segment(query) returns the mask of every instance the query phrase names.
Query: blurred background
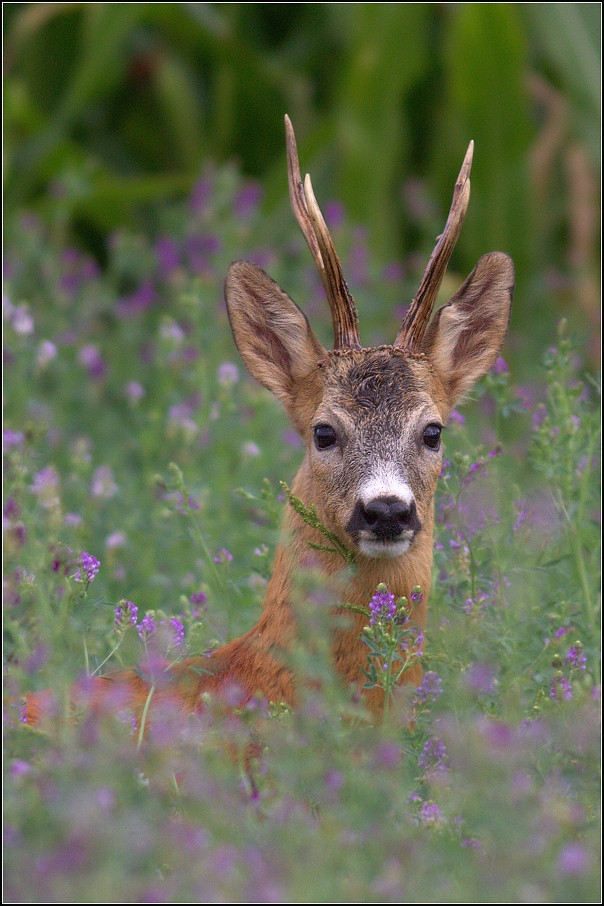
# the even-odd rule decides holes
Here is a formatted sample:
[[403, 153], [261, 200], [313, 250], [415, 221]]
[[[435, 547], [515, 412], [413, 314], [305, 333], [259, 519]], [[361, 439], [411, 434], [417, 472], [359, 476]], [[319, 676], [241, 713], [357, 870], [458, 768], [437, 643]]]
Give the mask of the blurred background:
[[4, 3], [4, 182], [6, 236], [26, 211], [37, 213], [53, 242], [85, 252], [102, 268], [107, 266], [109, 240], [121, 229], [155, 236], [165, 205], [190, 196], [202, 175], [228, 164], [248, 178], [248, 195], [260, 204], [267, 237], [276, 245], [296, 230], [287, 200], [283, 115], [288, 112], [296, 129], [303, 172], [310, 171], [320, 204], [329, 204], [332, 223], [341, 215], [365, 230], [366, 254], [408, 277], [420, 275], [448, 211], [453, 185], [470, 138], [475, 141], [471, 206], [452, 263], [453, 275], [465, 276], [483, 253], [502, 249], [513, 257], [518, 275], [510, 347], [518, 368], [532, 367], [535, 355], [552, 343], [556, 323], [563, 315], [585, 340], [586, 361], [595, 367], [599, 353], [600, 3], [228, 4], [178, 3]]

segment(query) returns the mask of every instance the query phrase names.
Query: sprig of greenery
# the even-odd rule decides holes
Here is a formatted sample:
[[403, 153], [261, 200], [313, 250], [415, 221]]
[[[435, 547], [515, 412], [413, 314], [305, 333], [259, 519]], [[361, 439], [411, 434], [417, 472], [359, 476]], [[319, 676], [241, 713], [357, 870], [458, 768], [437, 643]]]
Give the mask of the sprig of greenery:
[[355, 554], [344, 545], [337, 536], [322, 523], [313, 504], [308, 507], [291, 490], [285, 482], [279, 482], [291, 506], [307, 525], [317, 530], [330, 542], [332, 546], [322, 545], [312, 542], [307, 542], [308, 546], [316, 550], [340, 555], [347, 565], [355, 565]]
[[[403, 596], [395, 601], [385, 584], [381, 583], [377, 587], [368, 612], [371, 617], [370, 625], [365, 626], [361, 634], [362, 641], [369, 649], [367, 655], [368, 669], [361, 668], [367, 680], [362, 687], [366, 689], [381, 688], [384, 692], [384, 719], [387, 720], [390, 702], [395, 688], [405, 672], [419, 660], [422, 654], [423, 633], [409, 618], [410, 608], [408, 599]], [[421, 595], [421, 589], [417, 585], [412, 592], [419, 599]]]

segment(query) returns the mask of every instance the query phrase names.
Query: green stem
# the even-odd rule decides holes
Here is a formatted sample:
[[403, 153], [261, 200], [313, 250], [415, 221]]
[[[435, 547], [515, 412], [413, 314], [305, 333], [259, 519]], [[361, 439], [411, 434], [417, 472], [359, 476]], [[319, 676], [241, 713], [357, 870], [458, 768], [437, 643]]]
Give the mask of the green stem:
[[99, 672], [107, 661], [116, 653], [119, 648], [121, 644], [122, 639], [120, 638], [119, 642], [113, 649], [110, 653], [101, 663], [95, 670], [92, 674], [89, 674], [87, 651], [86, 654], [86, 672], [93, 677]]
[[226, 603], [227, 619], [227, 637], [230, 641], [231, 631], [231, 607], [227, 587], [215, 564], [201, 531], [194, 516], [191, 515], [191, 520], [199, 542], [210, 566], [210, 568], [222, 592]]
[[142, 743], [148, 712], [153, 695], [155, 691], [155, 685], [153, 684], [150, 689], [146, 700], [141, 719], [141, 723], [139, 731], [139, 735], [137, 745], [137, 752], [140, 750]]

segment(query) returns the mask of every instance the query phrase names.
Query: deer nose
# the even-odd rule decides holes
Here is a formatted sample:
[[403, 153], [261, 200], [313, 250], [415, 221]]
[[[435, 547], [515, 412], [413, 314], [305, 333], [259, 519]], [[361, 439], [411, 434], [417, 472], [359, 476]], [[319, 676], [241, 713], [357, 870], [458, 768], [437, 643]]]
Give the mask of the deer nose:
[[421, 526], [417, 514], [415, 500], [408, 503], [395, 496], [388, 496], [374, 499], [365, 504], [361, 503], [359, 512], [361, 527], [372, 531], [377, 538], [383, 540], [392, 540], [397, 538], [404, 532], [410, 530], [417, 532]]

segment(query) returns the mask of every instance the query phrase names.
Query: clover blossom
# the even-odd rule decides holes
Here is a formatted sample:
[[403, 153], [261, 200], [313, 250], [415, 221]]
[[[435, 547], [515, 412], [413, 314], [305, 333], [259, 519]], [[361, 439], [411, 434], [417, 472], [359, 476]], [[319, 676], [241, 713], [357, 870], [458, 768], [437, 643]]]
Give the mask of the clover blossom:
[[430, 701], [434, 701], [442, 694], [442, 680], [438, 674], [434, 672], [427, 672], [424, 676], [422, 682], [415, 692], [415, 697], [416, 701], [424, 703]]
[[418, 815], [419, 821], [422, 825], [426, 826], [430, 825], [440, 827], [445, 821], [443, 813], [440, 807], [437, 803], [429, 802], [424, 802], [421, 807]]
[[563, 675], [553, 677], [551, 683], [550, 698], [565, 701], [571, 701], [573, 697], [572, 691], [572, 687], [569, 681]]
[[144, 642], [155, 636], [157, 629], [157, 625], [152, 612], [147, 612], [145, 616], [137, 628], [140, 637]]
[[374, 625], [380, 620], [390, 620], [394, 618], [396, 614], [396, 605], [394, 595], [389, 592], [386, 585], [381, 583], [378, 587], [376, 592], [369, 604], [369, 609], [371, 614], [370, 625]]
[[115, 624], [121, 628], [125, 628], [130, 625], [136, 625], [138, 608], [130, 601], [124, 599], [115, 609]]
[[446, 771], [447, 767], [446, 761], [447, 757], [447, 753], [445, 745], [440, 739], [433, 737], [425, 743], [423, 750], [418, 759], [418, 765], [425, 773], [430, 774]]
[[181, 621], [177, 617], [169, 619], [169, 624], [173, 631], [172, 647], [180, 647], [184, 642], [184, 627]]
[[92, 582], [98, 573], [100, 566], [100, 562], [93, 556], [84, 551], [83, 550], [80, 559], [80, 566], [78, 566], [73, 576], [75, 582], [84, 582], [88, 583]]
[[586, 663], [586, 657], [583, 651], [582, 645], [578, 642], [569, 649], [564, 662], [585, 671]]

